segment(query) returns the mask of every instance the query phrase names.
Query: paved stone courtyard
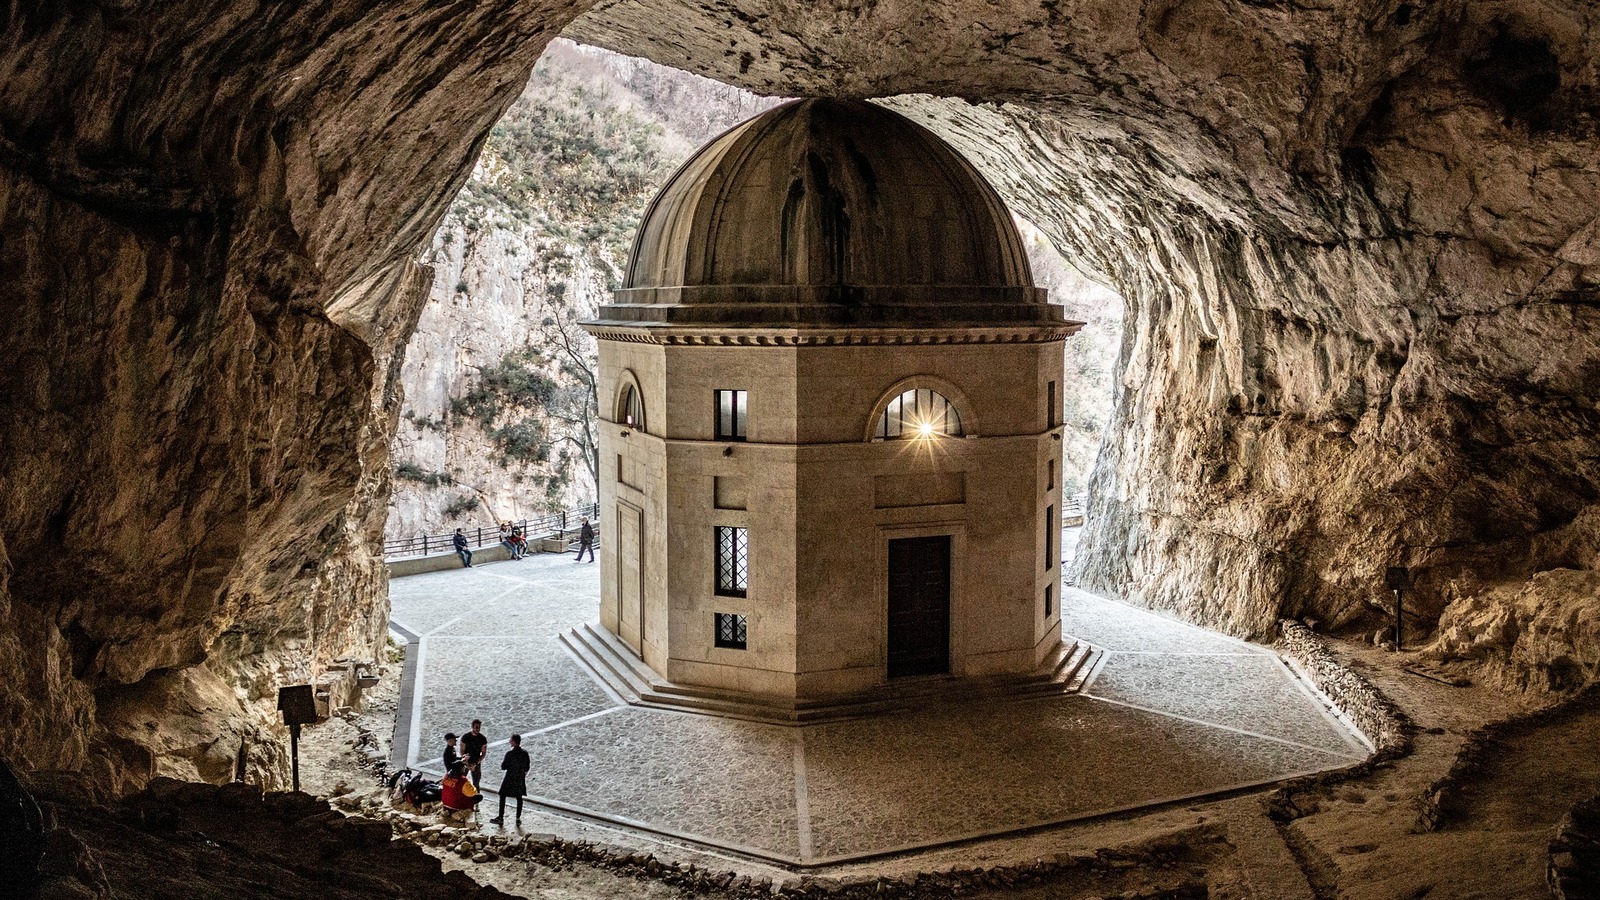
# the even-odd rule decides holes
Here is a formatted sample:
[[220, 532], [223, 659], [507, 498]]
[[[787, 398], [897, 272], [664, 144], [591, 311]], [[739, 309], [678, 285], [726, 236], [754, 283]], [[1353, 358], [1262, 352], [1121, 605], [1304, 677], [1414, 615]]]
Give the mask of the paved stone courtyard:
[[413, 642], [395, 746], [407, 747], [406, 762], [438, 775], [445, 731], [463, 732], [478, 717], [493, 742], [483, 778], [487, 789], [499, 784], [499, 761], [511, 732], [521, 733], [532, 760], [530, 798], [549, 808], [785, 863], [818, 864], [916, 848], [1251, 786], [1357, 763], [1368, 749], [1275, 655], [1258, 647], [1070, 589], [1063, 591], [1064, 630], [1107, 651], [1083, 694], [1024, 701], [940, 706], [864, 719], [793, 728], [627, 705], [592, 678], [556, 639], [560, 632], [597, 617], [599, 567], [553, 555], [392, 580], [393, 625]]

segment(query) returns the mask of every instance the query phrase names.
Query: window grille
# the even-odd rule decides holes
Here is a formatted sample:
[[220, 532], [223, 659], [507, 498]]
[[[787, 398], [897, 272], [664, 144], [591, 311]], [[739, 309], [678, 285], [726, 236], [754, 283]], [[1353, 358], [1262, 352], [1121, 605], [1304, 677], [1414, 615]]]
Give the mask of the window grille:
[[716, 536], [716, 594], [724, 596], [745, 597], [747, 592], [748, 564], [747, 529], [743, 527], [717, 526], [715, 530]]
[[715, 390], [717, 416], [716, 439], [727, 441], [742, 441], [747, 439], [747, 422], [748, 392], [744, 390]]
[[890, 400], [877, 426], [875, 437], [881, 440], [922, 437], [937, 435], [961, 436], [964, 432], [959, 411], [944, 395], [929, 389], [911, 389]]
[[747, 631], [746, 616], [742, 614], [714, 613], [714, 643], [715, 647], [744, 650], [747, 646]]
[[639, 392], [630, 384], [624, 386], [617, 410], [616, 421], [624, 426], [642, 431], [646, 430], [643, 404]]

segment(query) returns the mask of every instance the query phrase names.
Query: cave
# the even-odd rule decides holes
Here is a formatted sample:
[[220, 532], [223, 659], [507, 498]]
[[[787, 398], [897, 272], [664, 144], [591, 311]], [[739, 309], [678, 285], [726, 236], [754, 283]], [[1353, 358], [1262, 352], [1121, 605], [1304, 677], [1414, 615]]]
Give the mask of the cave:
[[[516, 98], [544, 47], [558, 34], [770, 95], [875, 99], [964, 152], [1012, 208], [1127, 302], [1120, 376], [1072, 577], [1081, 588], [1240, 637], [1267, 641], [1309, 627], [1347, 639], [1389, 628], [1388, 568], [1409, 570], [1407, 646], [1495, 691], [1466, 705], [1499, 722], [1524, 705], [1582, 699], [1600, 664], [1600, 133], [1600, 24], [1581, 0], [1284, 4], [1231, 0], [788, 3], [357, 3], [130, 2], [10, 5], [0, 55], [0, 273], [9, 311], [0, 347], [0, 756], [28, 779], [68, 771], [97, 798], [130, 794], [160, 776], [283, 787], [289, 768], [273, 703], [279, 683], [317, 680], [336, 704], [382, 647], [388, 615], [381, 545], [402, 353], [434, 275], [418, 258], [497, 118]], [[1320, 850], [1315, 825], [1288, 825], [1286, 841], [1320, 896], [1362, 880], [1363, 850]], [[1395, 690], [1412, 719], [1426, 720], [1432, 694]], [[1277, 822], [1319, 821], [1286, 798]]]

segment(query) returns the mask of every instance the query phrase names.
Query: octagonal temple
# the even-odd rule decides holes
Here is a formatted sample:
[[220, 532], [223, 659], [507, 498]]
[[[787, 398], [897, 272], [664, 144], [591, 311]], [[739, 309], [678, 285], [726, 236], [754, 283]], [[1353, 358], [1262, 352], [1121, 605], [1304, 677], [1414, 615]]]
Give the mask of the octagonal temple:
[[655, 686], [788, 703], [867, 695], [909, 683], [932, 685], [1050, 672], [1062, 659], [1059, 601], [1061, 342], [1077, 330], [1033, 283], [1023, 244], [1001, 199], [969, 163], [931, 132], [882, 107], [862, 101], [811, 99], [781, 105], [724, 133], [692, 156], [655, 198], [641, 223], [624, 285], [585, 327], [600, 341], [603, 635], [646, 664]]

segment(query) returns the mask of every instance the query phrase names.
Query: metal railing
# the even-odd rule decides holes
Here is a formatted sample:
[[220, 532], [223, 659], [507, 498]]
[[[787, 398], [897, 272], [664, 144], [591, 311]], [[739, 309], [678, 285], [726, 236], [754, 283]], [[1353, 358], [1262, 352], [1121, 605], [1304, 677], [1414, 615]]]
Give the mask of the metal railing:
[[[511, 521], [512, 525], [520, 528], [529, 543], [579, 528], [583, 517], [589, 517], [598, 534], [598, 503], [531, 518]], [[453, 551], [453, 529], [447, 532], [384, 540], [384, 559]], [[471, 549], [501, 543], [500, 522], [486, 525], [461, 527]]]

